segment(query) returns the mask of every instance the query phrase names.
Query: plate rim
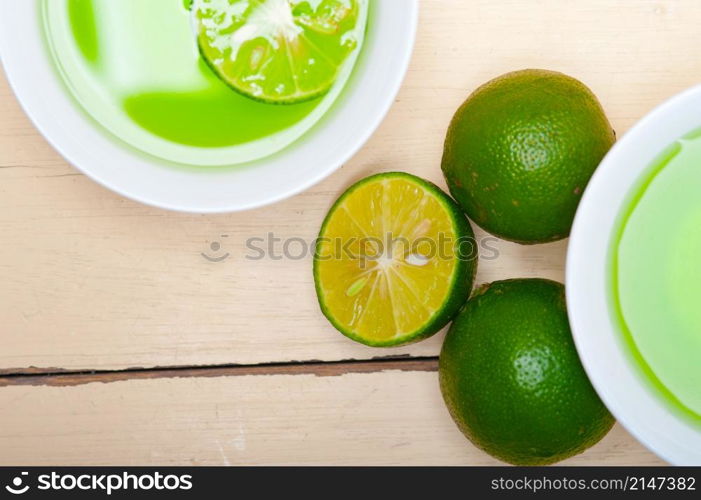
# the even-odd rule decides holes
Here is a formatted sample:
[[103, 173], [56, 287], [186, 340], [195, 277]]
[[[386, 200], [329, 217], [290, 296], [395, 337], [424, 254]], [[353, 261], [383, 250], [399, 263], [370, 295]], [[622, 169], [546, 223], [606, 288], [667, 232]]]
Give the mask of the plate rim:
[[[323, 127], [314, 128], [295, 144], [271, 157], [234, 167], [208, 167], [181, 168], [159, 165], [160, 161], [120, 143], [119, 139], [98, 129], [87, 114], [62, 87], [64, 83], [56, 73], [42, 37], [40, 0], [17, 2], [13, 0], [0, 0], [0, 45], [0, 60], [10, 86], [25, 113], [46, 140], [74, 167], [102, 186], [125, 197], [144, 204], [169, 210], [190, 213], [228, 213], [254, 209], [273, 204], [303, 192], [332, 174], [355, 155], [377, 130], [392, 106], [408, 71], [416, 38], [419, 14], [419, 0], [383, 0], [378, 9], [380, 17], [376, 24], [389, 17], [388, 12], [401, 1], [402, 16], [393, 16], [393, 26], [381, 32], [394, 42], [394, 62], [379, 64], [382, 53], [376, 46], [368, 56], [362, 77], [351, 77], [340, 103], [335, 103], [322, 119]], [[354, 128], [345, 131], [343, 121], [360, 107], [349, 104], [358, 96], [367, 97], [375, 106], [366, 106], [370, 111], [353, 121]], [[131, 176], [118, 168], [125, 163], [134, 164], [132, 168], [148, 168], [149, 179], [134, 187], [141, 172]], [[282, 171], [286, 161], [295, 167], [303, 163], [299, 176], [293, 177]], [[278, 182], [271, 164], [290, 179], [289, 183]], [[376, 74], [370, 74], [371, 68], [385, 68], [380, 86]], [[314, 154], [314, 144], [333, 150], [321, 155]], [[174, 195], [166, 188], [168, 183], [177, 189]], [[341, 131], [338, 141], [329, 131]], [[217, 195], [208, 197], [207, 188], [211, 188]], [[365, 80], [374, 80], [375, 87]]]
[[566, 259], [566, 292], [569, 318], [576, 347], [586, 372], [600, 397], [619, 422], [640, 442], [659, 457], [674, 465], [701, 465], [701, 429], [673, 413], [642, 377], [625, 347], [612, 317], [608, 301], [608, 260], [610, 244], [616, 222], [630, 191], [660, 152], [687, 133], [701, 126], [701, 84], [678, 94], [657, 107], [630, 129], [613, 147], [600, 164], [585, 190], [573, 223]]

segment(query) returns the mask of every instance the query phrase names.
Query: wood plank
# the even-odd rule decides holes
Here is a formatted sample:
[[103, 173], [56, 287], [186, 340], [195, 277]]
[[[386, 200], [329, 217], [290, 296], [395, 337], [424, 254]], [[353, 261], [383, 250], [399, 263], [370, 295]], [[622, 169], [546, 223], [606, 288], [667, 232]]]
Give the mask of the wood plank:
[[[38, 135], [15, 101], [4, 79], [0, 83], [0, 292], [0, 370], [23, 371], [30, 367], [72, 370], [237, 363], [242, 364], [314, 360], [368, 359], [382, 355], [434, 356], [439, 350], [440, 337], [406, 348], [379, 351], [359, 346], [336, 333], [319, 314], [312, 284], [309, 258], [247, 261], [246, 239], [274, 234], [279, 238], [299, 237], [311, 242], [332, 200], [353, 181], [365, 175], [383, 170], [406, 170], [444, 185], [438, 168], [443, 137], [452, 113], [467, 94], [481, 83], [504, 72], [525, 67], [541, 67], [564, 71], [583, 80], [598, 94], [620, 134], [657, 103], [696, 82], [701, 74], [701, 59], [688, 56], [688, 48], [697, 46], [701, 7], [698, 0], [569, 0], [499, 0], [423, 0], [420, 32], [412, 67], [398, 101], [376, 135], [352, 161], [320, 185], [286, 202], [249, 213], [215, 216], [174, 214], [138, 205], [103, 189], [75, 171]], [[478, 281], [524, 276], [562, 278], [565, 242], [546, 246], [524, 247], [498, 242], [499, 258], [482, 260]], [[208, 263], [201, 255], [216, 240], [231, 257], [219, 264]]]
[[[0, 464], [51, 465], [236, 465], [240, 464], [419, 465], [492, 465], [498, 463], [465, 440], [451, 420], [442, 402], [435, 372], [403, 372], [394, 370], [374, 373], [353, 373], [335, 376], [301, 375], [261, 375], [148, 379], [103, 383], [97, 382], [69, 387], [33, 386], [3, 387], [0, 393]], [[585, 453], [563, 463], [571, 465], [658, 465], [663, 463], [617, 426], [603, 441]]]

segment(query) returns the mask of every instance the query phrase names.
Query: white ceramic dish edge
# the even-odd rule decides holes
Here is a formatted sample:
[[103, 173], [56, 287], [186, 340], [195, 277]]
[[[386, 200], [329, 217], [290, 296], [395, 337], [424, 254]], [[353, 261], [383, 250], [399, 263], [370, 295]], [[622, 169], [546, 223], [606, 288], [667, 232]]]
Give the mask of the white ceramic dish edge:
[[701, 430], [673, 413], [643, 380], [626, 349], [610, 314], [608, 299], [608, 254], [616, 221], [631, 189], [660, 152], [686, 134], [701, 127], [701, 85], [677, 95], [651, 112], [621, 138], [604, 159], [589, 183], [579, 206], [572, 230], [568, 250], [566, 270], [567, 300], [570, 321], [576, 346], [585, 369], [596, 390], [606, 405], [622, 425], [650, 450], [668, 462], [677, 465], [701, 465]]
[[346, 163], [367, 141], [379, 126], [391, 107], [403, 81], [410, 62], [416, 35], [419, 9], [418, 0], [383, 0], [378, 4], [370, 28], [372, 37], [379, 37], [364, 49], [372, 52], [363, 57], [362, 75], [353, 76], [341, 99], [322, 121], [322, 125], [309, 132], [309, 136], [276, 155], [250, 164], [198, 172], [191, 168], [175, 168], [120, 143], [94, 123], [65, 90], [44, 45], [38, 0], [0, 0], [0, 58], [11, 86], [26, 113], [40, 132], [70, 163], [98, 183], [126, 197], [149, 205], [171, 210], [194, 213], [224, 213], [258, 208], [296, 195], [322, 180]]

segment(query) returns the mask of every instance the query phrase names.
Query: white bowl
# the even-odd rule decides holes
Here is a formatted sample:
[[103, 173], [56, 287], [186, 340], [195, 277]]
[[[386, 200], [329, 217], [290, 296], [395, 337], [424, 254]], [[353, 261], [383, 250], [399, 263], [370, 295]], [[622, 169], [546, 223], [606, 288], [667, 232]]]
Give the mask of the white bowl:
[[675, 465], [701, 465], [701, 429], [677, 416], [653, 391], [643, 379], [627, 352], [610, 313], [608, 302], [607, 257], [616, 219], [630, 191], [658, 154], [682, 136], [701, 127], [701, 85], [678, 95], [656, 109], [637, 124], [615, 145], [600, 165], [585, 191], [574, 222], [568, 251], [566, 277], [569, 317], [576, 345], [584, 366], [596, 390], [606, 405], [622, 425], [641, 442], [660, 457]]
[[418, 15], [418, 0], [376, 0], [365, 46], [343, 96], [307, 135], [281, 152], [261, 160], [231, 167], [188, 169], [146, 155], [114, 139], [83, 112], [68, 93], [54, 68], [43, 38], [39, 0], [0, 0], [0, 55], [10, 83], [26, 112], [43, 135], [74, 166], [100, 184], [125, 196], [143, 203], [167, 209], [201, 213], [231, 212], [254, 208], [273, 203], [303, 191], [332, 173], [357, 152], [377, 128], [395, 99], [407, 69], [414, 44]]

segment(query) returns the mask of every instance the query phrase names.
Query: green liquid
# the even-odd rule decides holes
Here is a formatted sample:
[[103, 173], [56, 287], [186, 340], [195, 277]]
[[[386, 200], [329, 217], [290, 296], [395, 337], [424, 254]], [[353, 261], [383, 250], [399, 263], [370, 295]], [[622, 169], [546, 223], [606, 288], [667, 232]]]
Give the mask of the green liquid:
[[210, 82], [210, 88], [200, 91], [193, 91], [184, 93], [168, 91], [137, 93], [126, 97], [122, 105], [130, 118], [147, 130], [163, 138], [177, 143], [201, 147], [222, 147], [245, 143], [269, 136], [293, 125], [309, 114], [318, 105], [318, 100], [293, 105], [275, 106], [258, 102], [240, 95], [225, 85], [202, 63], [202, 71]]
[[43, 6], [47, 39], [59, 69], [72, 94], [93, 118], [116, 137], [138, 149], [170, 161], [200, 165], [226, 165], [256, 160], [274, 153], [295, 142], [318, 122], [338, 97], [350, 74], [358, 54], [352, 56], [331, 91], [324, 97], [295, 105], [275, 105], [258, 102], [239, 94], [224, 84], [201, 59], [191, 26], [189, 0], [45, 0]]
[[628, 202], [620, 217], [611, 248], [611, 299], [613, 313], [625, 343], [641, 373], [656, 393], [676, 412], [697, 424], [701, 424], [701, 200], [699, 190], [701, 183], [701, 134], [697, 132], [682, 138], [662, 153], [651, 166], [631, 194]]

